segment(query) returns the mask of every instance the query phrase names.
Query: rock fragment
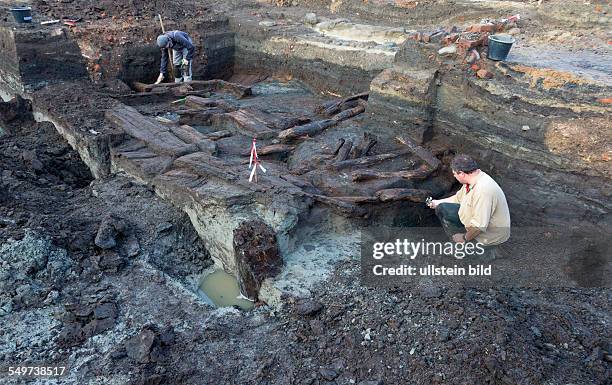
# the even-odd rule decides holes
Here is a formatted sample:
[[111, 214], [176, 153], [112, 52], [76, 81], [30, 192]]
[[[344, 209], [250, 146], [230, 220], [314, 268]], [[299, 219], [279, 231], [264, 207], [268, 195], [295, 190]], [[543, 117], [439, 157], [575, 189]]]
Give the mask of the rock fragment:
[[443, 56], [447, 56], [454, 55], [457, 51], [457, 46], [453, 44], [446, 47], [444, 47], [438, 50], [438, 54]]

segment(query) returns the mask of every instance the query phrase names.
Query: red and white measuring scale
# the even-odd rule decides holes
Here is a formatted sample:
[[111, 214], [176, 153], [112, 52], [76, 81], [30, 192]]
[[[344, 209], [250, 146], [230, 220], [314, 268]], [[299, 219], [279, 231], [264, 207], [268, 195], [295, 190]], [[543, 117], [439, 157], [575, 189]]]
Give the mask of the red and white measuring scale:
[[252, 144], [250, 152], [249, 169], [251, 169], [249, 180], [249, 182], [255, 181], [257, 184], [257, 167], [259, 167], [262, 172], [266, 173], [266, 170], [261, 164], [258, 157], [256, 147], [256, 140], [254, 137]]

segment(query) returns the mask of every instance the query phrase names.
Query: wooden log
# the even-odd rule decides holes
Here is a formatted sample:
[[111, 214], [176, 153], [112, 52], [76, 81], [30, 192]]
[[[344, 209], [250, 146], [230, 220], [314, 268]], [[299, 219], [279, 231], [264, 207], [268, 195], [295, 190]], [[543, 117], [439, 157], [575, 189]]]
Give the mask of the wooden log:
[[348, 157], [353, 145], [352, 141], [348, 140], [343, 143], [343, 144], [338, 152], [338, 153], [335, 159], [335, 162], [339, 163], [345, 161]]
[[293, 118], [294, 117], [290, 117], [286, 118], [282, 118], [278, 120], [273, 123], [275, 128], [279, 130], [285, 130], [299, 125], [303, 125], [311, 122], [311, 119], [303, 117]]
[[198, 149], [204, 152], [208, 153], [212, 155], [216, 154], [217, 148], [216, 143], [205, 136], [201, 133], [196, 130], [192, 127], [187, 125], [180, 126], [175, 126], [170, 128], [171, 132], [179, 138], [187, 143], [191, 143], [196, 145]]
[[328, 169], [339, 171], [340, 170], [353, 167], [365, 167], [402, 156], [412, 152], [409, 150], [405, 150], [392, 153], [388, 153], [358, 158], [359, 159], [352, 159], [341, 161], [336, 162], [327, 166]]
[[295, 146], [288, 145], [282, 144], [273, 144], [271, 145], [264, 146], [262, 147], [257, 149], [257, 154], [263, 156], [272, 154], [287, 153], [292, 152], [295, 148]]
[[226, 101], [221, 99], [205, 98], [197, 96], [189, 95], [185, 99], [185, 105], [192, 108], [197, 109], [207, 109], [211, 107], [222, 110], [228, 112], [236, 111], [238, 108], [232, 105]]
[[238, 110], [224, 114], [224, 117], [228, 119], [233, 123], [233, 127], [228, 127], [229, 129], [234, 128], [240, 133], [258, 139], [268, 139], [277, 135], [276, 131], [269, 128], [272, 126], [271, 120], [266, 120], [267, 117], [260, 112], [250, 109], [240, 109]]
[[349, 158], [354, 159], [364, 156], [366, 156], [373, 146], [377, 143], [377, 139], [372, 135], [368, 133], [364, 133], [362, 137], [355, 147], [354, 146], [350, 153]]
[[431, 192], [427, 190], [418, 189], [396, 188], [391, 189], [385, 189], [377, 191], [375, 195], [381, 202], [398, 201], [406, 201], [417, 202], [419, 203], [424, 202], [427, 197], [431, 195]]
[[379, 198], [374, 196], [334, 196], [333, 198], [344, 202], [358, 204], [375, 203], [379, 202]]
[[351, 102], [356, 101], [360, 99], [367, 100], [369, 95], [368, 93], [362, 93], [353, 95], [343, 99], [327, 102], [320, 106], [315, 109], [315, 113], [322, 113], [327, 116], [331, 116], [345, 109], [354, 107]]
[[361, 105], [358, 106], [344, 111], [343, 111], [338, 114], [333, 116], [332, 119], [337, 122], [341, 122], [342, 121], [353, 117], [365, 111], [365, 107]]
[[125, 105], [119, 105], [105, 112], [105, 118], [129, 135], [147, 144], [147, 146], [157, 153], [166, 154], [173, 156], [181, 156], [197, 150], [197, 146], [184, 142], [172, 133], [167, 126], [162, 124], [151, 118], [143, 115], [133, 108]]
[[310, 136], [315, 135], [332, 126], [336, 125], [338, 122], [332, 119], [327, 119], [309, 123], [304, 125], [293, 127], [282, 131], [278, 134], [278, 138], [284, 141], [286, 141], [308, 135]]
[[433, 170], [437, 170], [440, 165], [440, 161], [429, 151], [419, 145], [410, 138], [405, 136], [401, 137], [395, 137], [398, 141], [409, 148], [416, 155], [429, 165]]
[[151, 85], [140, 82], [133, 82], [133, 88], [138, 92], [151, 92], [155, 87], [155, 85]]
[[433, 171], [428, 165], [424, 165], [414, 170], [407, 170], [391, 172], [387, 172], [364, 169], [366, 170], [356, 170], [352, 172], [352, 180], [356, 182], [360, 181], [376, 179], [397, 178], [409, 179], [418, 180], [426, 179]]
[[338, 154], [340, 150], [344, 144], [345, 143], [345, 139], [344, 138], [340, 138], [338, 141], [334, 151], [333, 152], [332, 154], [335, 158]]
[[277, 188], [282, 190], [291, 194], [299, 194], [303, 193], [300, 189], [291, 183], [274, 175], [259, 174], [259, 178], [262, 183], [260, 184], [248, 182], [248, 175], [241, 170], [237, 170], [235, 165], [226, 162], [219, 158], [200, 152], [181, 157], [175, 160], [174, 166], [187, 168], [203, 176], [210, 176], [230, 182], [234, 185], [258, 192], [265, 192]]
[[347, 109], [355, 107], [360, 104], [358, 100], [353, 100], [349, 101], [341, 101], [335, 102], [330, 105], [322, 110], [322, 114], [329, 117], [334, 115]]
[[201, 175], [213, 176], [226, 181], [235, 181], [239, 179], [239, 174], [233, 172], [228, 164], [220, 159], [203, 153], [194, 153], [179, 158], [175, 160], [175, 165], [179, 167], [185, 167], [190, 169]]
[[[220, 92], [226, 92], [234, 95], [240, 98], [251, 95], [252, 92], [250, 87], [232, 83], [223, 80], [215, 79], [216, 80], [200, 81], [195, 80], [188, 83], [187, 84], [194, 90], [213, 92], [213, 91]], [[140, 92], [150, 92], [156, 90], [167, 90], [185, 85], [184, 83], [172, 83], [150, 84], [146, 84], [138, 82], [133, 82], [133, 88]]]
[[207, 139], [204, 136], [192, 127], [188, 125], [183, 125], [179, 126], [174, 126], [170, 127], [170, 131], [176, 136], [183, 141], [187, 143], [192, 143], [194, 144], [201, 140]]

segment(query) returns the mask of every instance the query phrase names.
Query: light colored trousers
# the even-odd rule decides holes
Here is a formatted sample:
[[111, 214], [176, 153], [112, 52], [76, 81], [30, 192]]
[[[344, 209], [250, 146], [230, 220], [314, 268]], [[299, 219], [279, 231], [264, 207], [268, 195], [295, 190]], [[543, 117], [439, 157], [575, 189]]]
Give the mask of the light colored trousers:
[[187, 71], [181, 74], [182, 59], [187, 57], [188, 51], [186, 48], [180, 51], [173, 49], [173, 62], [174, 68], [175, 82], [179, 82], [185, 77], [184, 81], [192, 81], [192, 61], [189, 61], [189, 63]]

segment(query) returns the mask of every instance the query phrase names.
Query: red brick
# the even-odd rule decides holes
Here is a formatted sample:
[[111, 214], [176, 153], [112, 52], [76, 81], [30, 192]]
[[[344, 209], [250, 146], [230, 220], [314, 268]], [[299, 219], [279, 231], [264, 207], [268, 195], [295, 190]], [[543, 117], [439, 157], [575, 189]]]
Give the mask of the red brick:
[[467, 31], [472, 32], [481, 32], [479, 33], [488, 32], [492, 32], [496, 29], [496, 25], [492, 24], [476, 24], [470, 26]]
[[481, 69], [477, 71], [477, 76], [480, 78], [484, 79], [488, 79], [493, 78], [494, 74], [489, 71], [485, 69]]

